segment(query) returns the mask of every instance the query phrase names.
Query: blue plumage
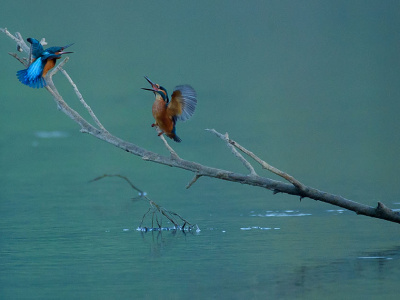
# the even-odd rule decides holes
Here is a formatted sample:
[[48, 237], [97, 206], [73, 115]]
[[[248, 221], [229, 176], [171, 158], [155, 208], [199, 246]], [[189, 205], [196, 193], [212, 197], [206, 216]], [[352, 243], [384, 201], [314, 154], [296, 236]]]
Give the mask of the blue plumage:
[[44, 88], [47, 84], [44, 78], [43, 73], [45, 67], [48, 60], [57, 59], [61, 58], [61, 55], [47, 53], [47, 50], [42, 53], [42, 56], [35, 60], [27, 69], [18, 71], [17, 76], [20, 82], [33, 88]]
[[44, 50], [42, 45], [41, 45], [39, 41], [33, 38], [28, 38], [27, 40], [30, 44], [31, 42], [31, 48], [30, 53], [33, 59], [37, 59], [41, 55]]
[[190, 119], [192, 115], [193, 115], [196, 108], [197, 102], [197, 95], [195, 90], [189, 85], [180, 85], [175, 87], [174, 92], [173, 90], [172, 98], [177, 98], [181, 105], [181, 109], [182, 111], [181, 115], [177, 116], [178, 120], [183, 121]]
[[46, 86], [46, 83], [42, 75], [45, 63], [43, 61], [41, 57], [37, 59], [26, 69], [17, 72], [17, 76], [20, 82], [33, 88], [42, 88]]
[[57, 59], [60, 59], [62, 54], [71, 53], [73, 52], [63, 52], [64, 49], [72, 45], [72, 44], [62, 47], [51, 47], [44, 50], [42, 46], [39, 41], [33, 38], [28, 38], [27, 41], [31, 44], [30, 59], [32, 61], [28, 68], [17, 72], [17, 76], [20, 82], [30, 87], [35, 88], [44, 88], [47, 84], [44, 78], [49, 70], [55, 66]]

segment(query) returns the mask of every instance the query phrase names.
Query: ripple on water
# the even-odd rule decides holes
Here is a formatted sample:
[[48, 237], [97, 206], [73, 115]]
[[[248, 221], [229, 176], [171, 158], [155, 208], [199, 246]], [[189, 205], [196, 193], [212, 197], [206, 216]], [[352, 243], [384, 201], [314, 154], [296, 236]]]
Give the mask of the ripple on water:
[[275, 228], [269, 227], [265, 227], [253, 226], [251, 227], [241, 227], [240, 230], [246, 230], [244, 231], [249, 230], [278, 230], [281, 228], [277, 227], [273, 227]]
[[364, 256], [362, 257], [358, 257], [358, 259], [365, 259], [380, 260], [390, 260], [394, 258], [382, 256]]
[[291, 210], [286, 210], [284, 211], [267, 211], [264, 213], [260, 213], [258, 214], [253, 211], [251, 212], [250, 216], [253, 217], [300, 217], [309, 216], [313, 214], [307, 213], [303, 213], [299, 211]]
[[47, 139], [48, 138], [65, 138], [69, 136], [69, 133], [64, 131], [35, 131], [34, 133], [36, 137], [41, 138]]

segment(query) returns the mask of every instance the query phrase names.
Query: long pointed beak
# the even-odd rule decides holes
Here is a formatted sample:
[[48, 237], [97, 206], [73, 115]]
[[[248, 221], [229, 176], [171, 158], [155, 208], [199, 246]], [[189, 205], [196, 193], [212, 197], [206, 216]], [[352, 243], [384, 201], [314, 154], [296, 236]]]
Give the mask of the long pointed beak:
[[73, 53], [75, 52], [68, 52], [60, 51], [62, 52], [58, 52], [58, 55], [66, 54]]
[[152, 87], [152, 89], [144, 88], [141, 89], [152, 91], [155, 92], [159, 90], [159, 89], [156, 84], [155, 84], [146, 76], [144, 76], [144, 77]]
[[150, 91], [155, 92], [155, 90], [147, 88], [141, 88], [141, 89]]
[[65, 49], [73, 45], [74, 45], [74, 43], [70, 43], [72, 44], [69, 44], [63, 47], [63, 49]]

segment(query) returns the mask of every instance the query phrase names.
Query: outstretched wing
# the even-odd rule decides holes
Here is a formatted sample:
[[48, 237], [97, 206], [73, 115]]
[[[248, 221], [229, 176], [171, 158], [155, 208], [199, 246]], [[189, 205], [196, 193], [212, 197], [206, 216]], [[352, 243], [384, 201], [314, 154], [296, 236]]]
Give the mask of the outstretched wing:
[[178, 118], [178, 120], [185, 121], [189, 119], [193, 114], [195, 110], [197, 102], [197, 96], [195, 90], [189, 85], [180, 85], [174, 88], [171, 98], [171, 100], [167, 107], [167, 112], [174, 120], [175, 123]]
[[31, 44], [30, 53], [31, 59], [35, 60], [39, 57], [40, 57], [43, 51], [44, 51], [43, 47], [38, 40], [37, 40], [33, 38], [28, 38], [27, 41]]
[[42, 78], [43, 70], [45, 65], [45, 61], [43, 61], [41, 57], [40, 58], [34, 61], [27, 69], [21, 70], [17, 72], [17, 76], [20, 82], [33, 88], [41, 88], [47, 85], [46, 84], [46, 83], [43, 77]]

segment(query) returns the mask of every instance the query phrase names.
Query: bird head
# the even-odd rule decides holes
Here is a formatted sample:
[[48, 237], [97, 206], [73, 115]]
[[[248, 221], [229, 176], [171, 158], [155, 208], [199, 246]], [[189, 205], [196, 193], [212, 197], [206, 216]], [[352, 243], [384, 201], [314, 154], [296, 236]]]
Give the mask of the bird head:
[[168, 94], [166, 89], [158, 84], [153, 83], [147, 76], [144, 76], [147, 81], [148, 81], [151, 86], [151, 89], [147, 88], [143, 88], [141, 89], [146, 90], [154, 92], [155, 95], [159, 94], [165, 102], [169, 102]]
[[57, 46], [48, 48], [44, 51], [46, 51], [51, 54], [61, 55], [63, 54], [74, 53], [72, 52], [62, 51], [65, 49], [73, 45], [74, 43], [61, 47]]

